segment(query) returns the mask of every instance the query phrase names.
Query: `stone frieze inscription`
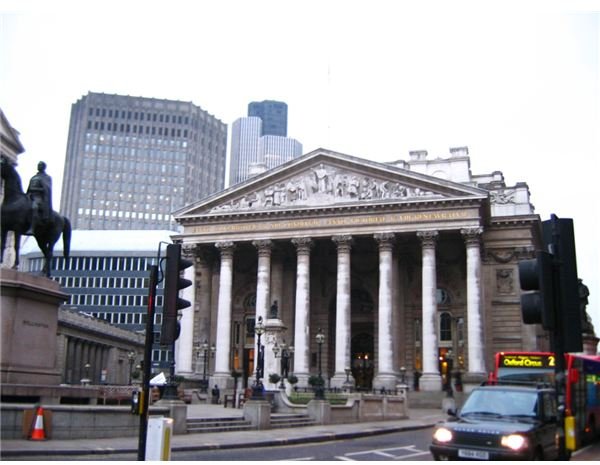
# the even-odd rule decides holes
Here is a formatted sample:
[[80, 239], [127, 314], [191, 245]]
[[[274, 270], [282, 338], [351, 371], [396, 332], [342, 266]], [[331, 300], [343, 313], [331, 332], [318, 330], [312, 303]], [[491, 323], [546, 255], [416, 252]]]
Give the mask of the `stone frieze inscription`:
[[248, 223], [234, 223], [210, 225], [198, 225], [185, 228], [185, 234], [196, 234], [235, 233], [276, 230], [293, 230], [327, 228], [335, 227], [352, 226], [408, 224], [413, 223], [453, 221], [478, 217], [475, 213], [469, 210], [458, 210], [456, 211], [432, 212], [396, 213], [373, 215], [359, 215], [339, 217], [326, 217], [272, 221], [259, 221]]

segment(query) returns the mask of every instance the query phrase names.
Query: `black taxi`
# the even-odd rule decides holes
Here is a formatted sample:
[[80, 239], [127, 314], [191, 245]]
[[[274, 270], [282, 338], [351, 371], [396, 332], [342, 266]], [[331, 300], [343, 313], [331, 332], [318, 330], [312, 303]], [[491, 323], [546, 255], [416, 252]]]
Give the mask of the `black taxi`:
[[453, 415], [449, 420], [437, 424], [434, 430], [430, 450], [435, 460], [554, 460], [558, 458], [557, 426], [556, 422], [557, 408], [554, 390], [548, 387], [487, 385], [475, 388], [471, 393], [458, 412], [448, 412]]

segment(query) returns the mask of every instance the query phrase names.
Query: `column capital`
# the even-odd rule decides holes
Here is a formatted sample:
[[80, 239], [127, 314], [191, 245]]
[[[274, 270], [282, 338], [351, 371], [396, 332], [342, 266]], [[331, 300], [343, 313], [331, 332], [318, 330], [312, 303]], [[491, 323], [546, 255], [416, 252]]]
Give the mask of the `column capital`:
[[395, 234], [390, 232], [385, 232], [383, 233], [378, 233], [374, 234], [374, 238], [378, 243], [380, 250], [392, 250], [395, 240]]
[[270, 256], [272, 251], [273, 243], [271, 240], [267, 239], [263, 240], [256, 240], [251, 243], [258, 249], [258, 252], [259, 256]]
[[432, 248], [434, 247], [439, 235], [438, 231], [417, 231], [417, 237], [421, 240], [423, 248]]
[[480, 245], [481, 235], [483, 232], [483, 227], [475, 227], [473, 228], [464, 228], [460, 230], [461, 234], [463, 237], [467, 246], [476, 246]]
[[335, 245], [337, 246], [338, 252], [349, 252], [351, 248], [352, 240], [352, 236], [350, 235], [335, 235], [337, 236], [332, 236], [332, 241], [337, 244]]
[[314, 243], [310, 237], [303, 237], [299, 238], [295, 238], [291, 239], [292, 244], [297, 248], [297, 253], [300, 254], [307, 254], [311, 251], [310, 250]]
[[234, 250], [235, 246], [234, 242], [230, 241], [222, 241], [224, 242], [219, 242], [215, 243], [215, 247], [219, 249], [221, 253], [221, 257], [224, 258], [231, 258], [233, 255]]
[[182, 255], [186, 258], [193, 258], [197, 253], [198, 248], [198, 244], [190, 243], [183, 243], [182, 246]]

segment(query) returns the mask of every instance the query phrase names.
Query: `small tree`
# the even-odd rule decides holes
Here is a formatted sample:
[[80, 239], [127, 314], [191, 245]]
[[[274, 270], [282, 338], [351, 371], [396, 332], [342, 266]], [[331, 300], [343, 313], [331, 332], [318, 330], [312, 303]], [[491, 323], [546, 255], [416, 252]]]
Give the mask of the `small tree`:
[[276, 373], [273, 373], [269, 374], [269, 382], [273, 384], [277, 384], [280, 381], [281, 377]]
[[289, 383], [293, 386], [298, 382], [298, 377], [292, 374], [290, 375], [289, 375], [287, 379]]

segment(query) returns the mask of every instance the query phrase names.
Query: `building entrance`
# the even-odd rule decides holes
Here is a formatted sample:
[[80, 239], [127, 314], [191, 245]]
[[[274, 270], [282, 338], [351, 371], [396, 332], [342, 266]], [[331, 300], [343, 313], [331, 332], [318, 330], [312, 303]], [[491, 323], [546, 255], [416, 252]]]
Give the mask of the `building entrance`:
[[372, 389], [372, 385], [374, 373], [374, 359], [373, 361], [374, 346], [373, 335], [366, 333], [360, 333], [353, 337], [351, 341], [352, 364], [351, 371], [354, 378], [357, 389], [369, 390]]

